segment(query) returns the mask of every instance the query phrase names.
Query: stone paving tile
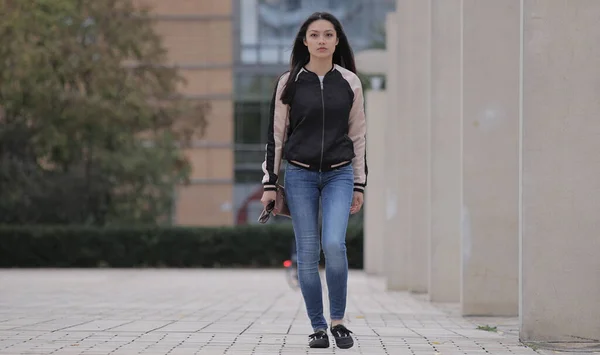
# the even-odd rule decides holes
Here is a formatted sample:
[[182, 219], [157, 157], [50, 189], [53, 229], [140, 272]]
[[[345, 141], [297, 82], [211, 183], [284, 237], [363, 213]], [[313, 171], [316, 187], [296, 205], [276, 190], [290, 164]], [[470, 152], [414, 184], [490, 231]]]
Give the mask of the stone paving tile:
[[[289, 289], [282, 270], [181, 270], [171, 269], [127, 270], [105, 269], [71, 270], [0, 270], [0, 354], [75, 354], [79, 355], [156, 354], [184, 355], [287, 354], [449, 355], [460, 354], [536, 354], [518, 342], [517, 320], [512, 318], [464, 318], [459, 316], [457, 305], [435, 305], [426, 301], [425, 296], [396, 292], [385, 292], [383, 281], [354, 270], [350, 274], [347, 319], [347, 326], [354, 331], [356, 347], [343, 351], [333, 346], [328, 349], [307, 349], [307, 336], [311, 331], [299, 291]], [[486, 324], [498, 326], [498, 332], [486, 332], [475, 328]]]

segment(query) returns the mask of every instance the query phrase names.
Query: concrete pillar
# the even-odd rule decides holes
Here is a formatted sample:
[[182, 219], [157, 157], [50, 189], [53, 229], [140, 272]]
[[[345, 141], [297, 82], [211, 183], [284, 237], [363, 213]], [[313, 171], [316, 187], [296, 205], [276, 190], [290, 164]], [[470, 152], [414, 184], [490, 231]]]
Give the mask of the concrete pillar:
[[388, 118], [387, 109], [387, 93], [382, 90], [370, 90], [365, 93], [365, 105], [368, 137], [366, 152], [369, 169], [368, 182], [368, 191], [365, 195], [364, 208], [364, 247], [364, 269], [367, 274], [382, 274], [384, 270], [384, 260], [385, 216], [386, 190], [385, 186], [386, 174], [388, 166], [385, 153], [386, 147], [379, 137], [385, 136]]
[[518, 262], [519, 248], [518, 241], [519, 93], [520, 15], [520, 0], [487, 1], [475, 0], [463, 0], [463, 125], [463, 154], [462, 181], [463, 199], [461, 307], [464, 315], [514, 316], [518, 315]]
[[431, 16], [431, 0], [409, 0], [409, 33], [408, 50], [410, 71], [407, 76], [399, 80], [407, 80], [410, 86], [408, 97], [408, 116], [410, 120], [410, 163], [411, 181], [410, 186], [411, 226], [409, 243], [410, 257], [410, 276], [409, 289], [414, 292], [423, 293], [428, 292], [429, 262], [430, 216], [431, 212], [430, 185], [431, 160], [430, 119], [430, 70]]
[[522, 142], [521, 314], [520, 337], [526, 341], [578, 342], [600, 341], [600, 179], [600, 95], [598, 58], [600, 54], [600, 3], [596, 0], [565, 1], [553, 0], [524, 0], [524, 22]]
[[402, 60], [400, 54], [406, 50], [400, 45], [405, 37], [403, 18], [409, 16], [403, 11], [408, 0], [398, 0], [398, 13], [388, 13], [386, 21], [388, 64], [386, 84], [387, 106], [388, 117], [385, 135], [385, 159], [386, 163], [385, 178], [385, 207], [384, 211], [385, 221], [384, 262], [384, 272], [387, 288], [391, 290], [406, 290], [408, 286], [408, 263], [409, 207], [408, 193], [409, 189], [408, 172], [408, 145], [406, 128], [408, 120], [406, 113], [406, 84], [400, 80], [400, 72], [406, 71], [406, 61]]
[[460, 302], [461, 192], [461, 115], [460, 107], [461, 97], [461, 21], [461, 0], [432, 0], [431, 107], [431, 152], [432, 156], [431, 175], [431, 226], [429, 292], [430, 300], [436, 302]]

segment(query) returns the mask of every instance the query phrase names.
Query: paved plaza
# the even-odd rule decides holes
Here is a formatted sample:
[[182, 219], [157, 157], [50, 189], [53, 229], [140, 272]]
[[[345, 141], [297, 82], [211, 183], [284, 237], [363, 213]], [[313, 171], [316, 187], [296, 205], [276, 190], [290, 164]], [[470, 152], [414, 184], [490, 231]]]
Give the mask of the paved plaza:
[[[307, 342], [311, 329], [305, 313], [300, 292], [289, 287], [281, 270], [210, 270], [180, 269], [118, 270], [114, 269], [66, 270], [0, 270], [0, 354], [168, 354], [172, 355], [195, 354], [368, 354], [413, 355], [436, 354], [537, 354], [534, 350], [518, 343], [517, 318], [468, 319], [458, 316], [456, 305], [433, 305], [420, 296], [399, 292], [385, 292], [383, 280], [357, 271], [350, 272], [347, 325], [355, 334], [355, 346], [348, 350], [337, 349], [334, 345], [328, 349], [308, 349]], [[497, 327], [495, 331], [480, 330], [478, 326]]]

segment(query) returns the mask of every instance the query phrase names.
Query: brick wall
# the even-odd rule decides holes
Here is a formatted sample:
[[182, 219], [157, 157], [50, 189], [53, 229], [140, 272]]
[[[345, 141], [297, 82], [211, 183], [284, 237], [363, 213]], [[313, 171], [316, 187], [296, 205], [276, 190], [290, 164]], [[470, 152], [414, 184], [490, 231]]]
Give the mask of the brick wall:
[[206, 134], [198, 139], [192, 148], [185, 151], [193, 166], [191, 185], [178, 187], [176, 195], [176, 210], [173, 216], [174, 223], [180, 225], [232, 225], [234, 220], [231, 207], [233, 202], [234, 164], [233, 139], [233, 104], [232, 100], [233, 84], [233, 39], [232, 0], [134, 0], [136, 4], [151, 7], [153, 13], [156, 17], [156, 30], [163, 36], [164, 44], [168, 50], [170, 62], [181, 67], [181, 72], [188, 82], [181, 90], [192, 98], [200, 100], [208, 100], [211, 106]]

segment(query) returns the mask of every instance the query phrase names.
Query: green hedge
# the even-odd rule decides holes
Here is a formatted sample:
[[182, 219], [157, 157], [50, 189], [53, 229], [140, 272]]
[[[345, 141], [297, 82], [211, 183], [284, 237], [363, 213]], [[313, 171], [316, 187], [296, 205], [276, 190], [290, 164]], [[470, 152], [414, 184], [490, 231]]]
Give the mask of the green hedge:
[[[13, 267], [161, 267], [280, 267], [283, 260], [289, 259], [293, 233], [290, 224], [284, 225], [249, 226], [213, 228], [153, 227], [109, 228], [78, 227], [68, 226], [60, 227], [26, 226], [0, 226], [0, 268]], [[349, 268], [363, 269], [363, 249], [362, 226], [357, 225], [348, 227], [347, 244]]]

